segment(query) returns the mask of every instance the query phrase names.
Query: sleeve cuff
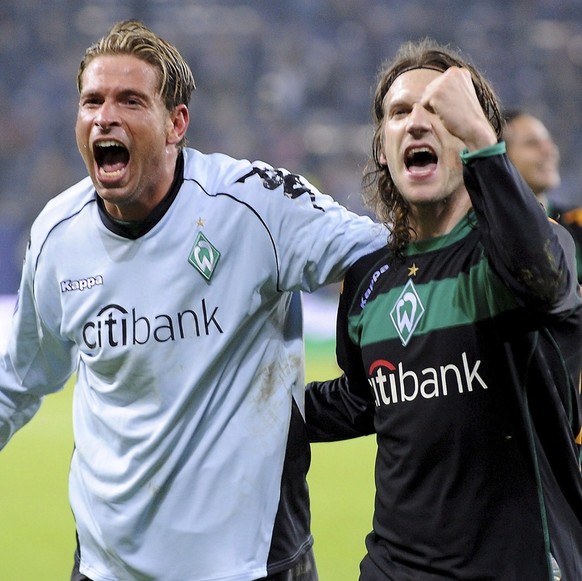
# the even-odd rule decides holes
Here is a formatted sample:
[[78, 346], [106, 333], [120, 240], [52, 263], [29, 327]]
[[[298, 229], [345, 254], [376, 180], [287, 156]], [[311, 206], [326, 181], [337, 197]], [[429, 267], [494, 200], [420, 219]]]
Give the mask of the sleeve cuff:
[[461, 152], [460, 156], [463, 163], [467, 164], [475, 159], [489, 157], [506, 153], [506, 146], [505, 141], [502, 140], [495, 144], [481, 149], [470, 152], [466, 149]]

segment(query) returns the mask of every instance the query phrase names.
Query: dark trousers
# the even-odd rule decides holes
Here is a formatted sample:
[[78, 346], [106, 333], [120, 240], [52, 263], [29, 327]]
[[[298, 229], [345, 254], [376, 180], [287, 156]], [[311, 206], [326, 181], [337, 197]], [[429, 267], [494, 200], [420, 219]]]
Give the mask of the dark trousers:
[[[303, 555], [298, 563], [293, 567], [285, 571], [274, 574], [256, 581], [319, 581], [312, 549], [311, 549]], [[79, 549], [76, 550], [74, 560], [74, 565], [71, 577], [71, 581], [92, 581], [87, 577], [79, 572]]]

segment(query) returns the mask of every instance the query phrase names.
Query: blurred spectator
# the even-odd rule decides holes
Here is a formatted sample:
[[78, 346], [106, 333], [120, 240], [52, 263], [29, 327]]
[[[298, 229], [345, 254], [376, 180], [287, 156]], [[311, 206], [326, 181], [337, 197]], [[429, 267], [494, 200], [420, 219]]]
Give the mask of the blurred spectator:
[[505, 115], [506, 126], [504, 132], [508, 155], [510, 159], [546, 210], [548, 216], [564, 225], [570, 232], [576, 242], [578, 279], [582, 284], [582, 207], [572, 208], [558, 207], [548, 195], [561, 185], [560, 168], [560, 155], [558, 147], [550, 133], [542, 121], [535, 116], [527, 112], [519, 110], [508, 110]]

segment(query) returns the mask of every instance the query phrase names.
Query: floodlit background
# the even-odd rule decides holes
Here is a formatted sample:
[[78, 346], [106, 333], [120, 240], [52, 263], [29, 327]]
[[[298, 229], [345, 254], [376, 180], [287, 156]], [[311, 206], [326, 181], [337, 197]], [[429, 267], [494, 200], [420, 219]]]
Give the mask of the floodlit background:
[[[578, 162], [582, 144], [582, 0], [199, 0], [0, 0], [0, 294], [10, 297], [2, 313], [9, 313], [18, 282], [23, 254], [31, 221], [50, 198], [86, 175], [73, 138], [77, 101], [75, 82], [77, 67], [85, 48], [103, 35], [114, 21], [137, 17], [178, 46], [191, 64], [198, 86], [191, 103], [190, 144], [205, 152], [221, 151], [239, 157], [263, 160], [301, 173], [350, 208], [364, 213], [359, 197], [360, 178], [371, 140], [370, 114], [371, 93], [379, 63], [392, 56], [401, 42], [429, 36], [462, 49], [493, 83], [505, 107], [522, 107], [541, 117], [555, 137], [562, 153], [562, 186], [551, 195], [564, 205], [582, 204], [582, 165]], [[74, 542], [74, 527], [66, 499], [67, 468], [72, 446], [70, 426], [70, 388], [48, 399], [39, 414], [0, 455], [0, 579], [19, 581], [67, 579]], [[357, 578], [358, 562], [364, 553], [363, 538], [371, 526], [374, 440], [314, 446], [311, 475], [315, 548], [322, 581], [350, 581]], [[309, 379], [336, 375], [333, 352], [336, 287], [307, 302], [306, 330]], [[6, 333], [0, 316], [0, 344]]]
[[77, 68], [85, 48], [99, 38], [116, 19], [139, 18], [178, 46], [191, 64], [198, 86], [191, 104], [190, 143], [204, 152], [221, 151], [239, 157], [264, 160], [306, 174], [325, 191], [358, 210], [360, 177], [370, 144], [369, 114], [372, 88], [379, 64], [394, 53], [401, 42], [429, 36], [462, 49], [489, 77], [506, 106], [526, 107], [542, 117], [554, 134], [562, 153], [563, 185], [557, 196], [580, 204], [582, 197], [582, 164], [578, 163], [582, 144], [582, 0], [302, 0], [18, 0], [0, 0], [0, 294], [15, 292], [29, 224], [48, 199], [86, 174], [75, 145], [73, 128], [77, 103], [75, 84]]

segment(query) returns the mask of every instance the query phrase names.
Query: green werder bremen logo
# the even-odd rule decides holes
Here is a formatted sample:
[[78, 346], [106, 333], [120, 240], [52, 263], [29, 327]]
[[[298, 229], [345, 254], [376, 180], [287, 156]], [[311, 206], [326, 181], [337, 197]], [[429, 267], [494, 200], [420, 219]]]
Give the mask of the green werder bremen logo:
[[188, 259], [189, 263], [197, 269], [203, 276], [206, 280], [210, 280], [215, 270], [221, 254], [200, 231], [199, 232]]
[[410, 279], [402, 291], [390, 313], [390, 316], [403, 345], [406, 346], [412, 336], [417, 325], [425, 311], [412, 281]]

